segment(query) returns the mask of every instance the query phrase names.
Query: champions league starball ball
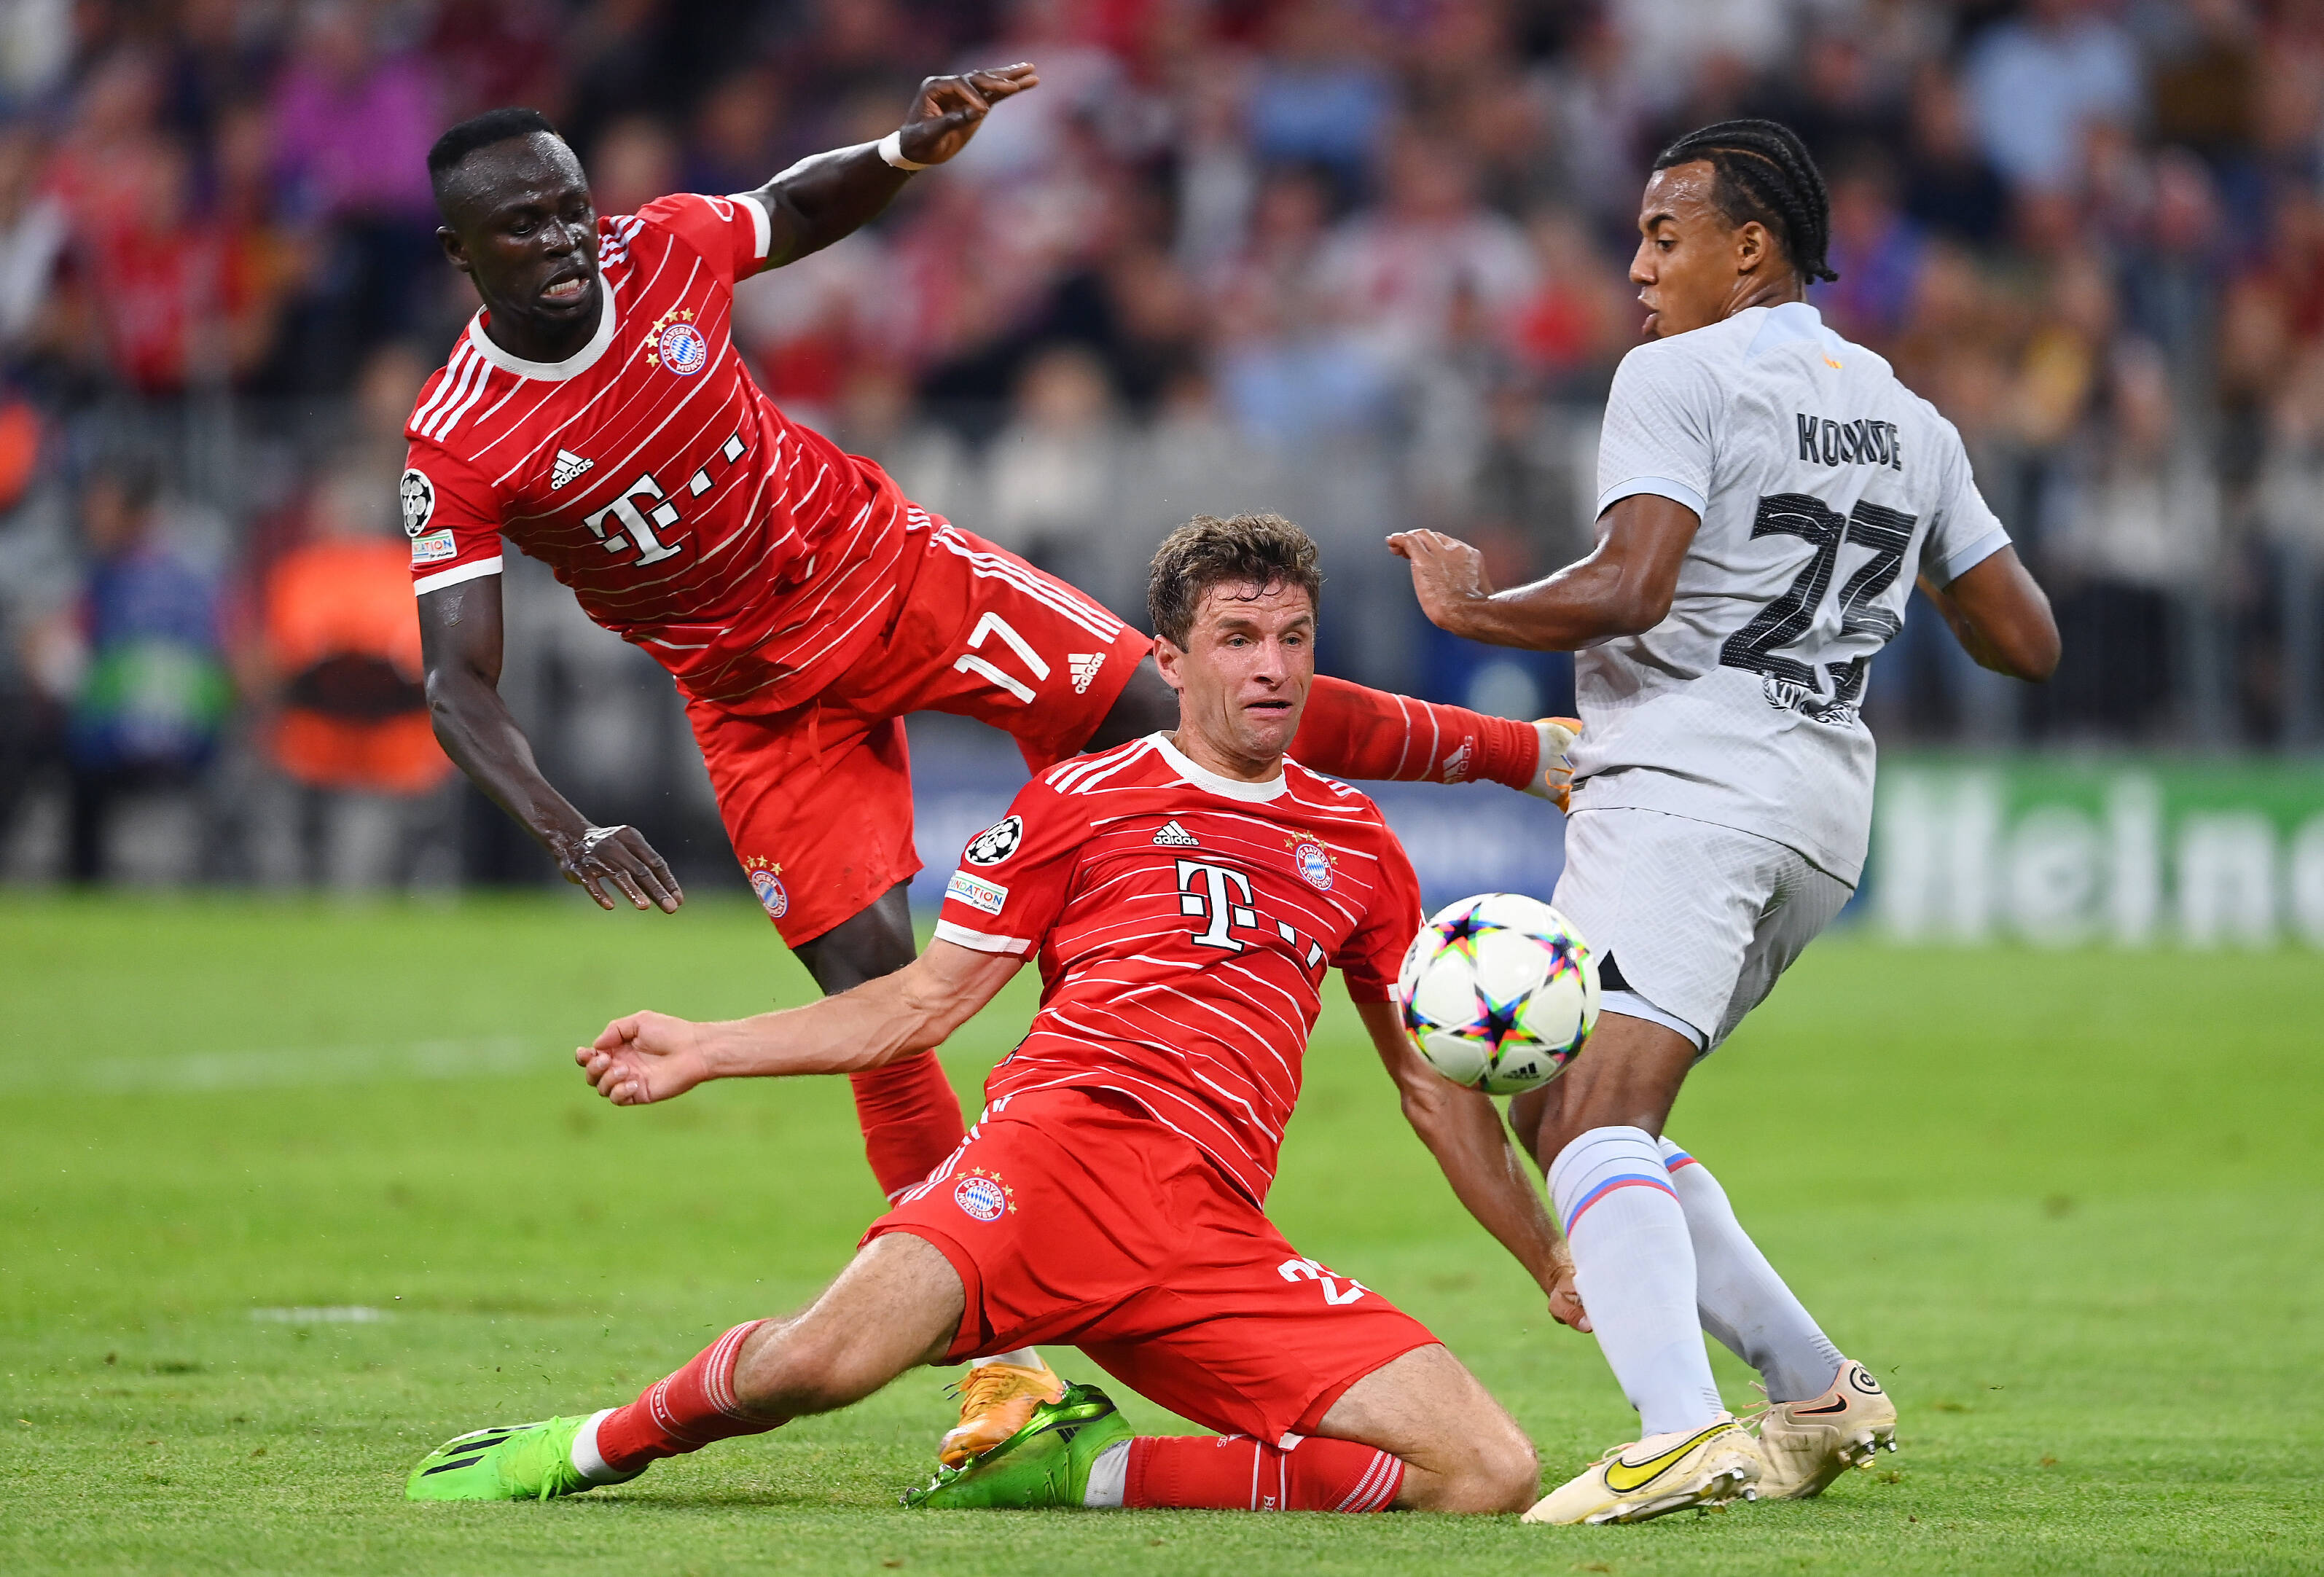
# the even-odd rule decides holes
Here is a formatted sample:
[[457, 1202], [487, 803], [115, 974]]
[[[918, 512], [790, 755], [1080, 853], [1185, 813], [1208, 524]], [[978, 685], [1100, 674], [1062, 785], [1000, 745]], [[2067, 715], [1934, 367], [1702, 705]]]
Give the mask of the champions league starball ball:
[[1512, 1094], [1540, 1086], [1557, 1075], [1589, 1038], [1599, 1014], [1600, 989], [1596, 964], [1573, 925], [1549, 905], [1520, 895], [1496, 892], [1457, 901], [1431, 917], [1411, 943], [1399, 971], [1398, 1001], [1406, 1030], [1429, 1063], [1452, 1082], [1496, 1094]]

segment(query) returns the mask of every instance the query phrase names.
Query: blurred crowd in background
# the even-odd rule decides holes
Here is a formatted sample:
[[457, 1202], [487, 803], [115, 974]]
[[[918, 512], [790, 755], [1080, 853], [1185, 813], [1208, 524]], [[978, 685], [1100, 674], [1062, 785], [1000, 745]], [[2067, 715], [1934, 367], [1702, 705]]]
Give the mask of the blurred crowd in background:
[[[1811, 298], [1959, 424], [1986, 493], [2059, 605], [2067, 658], [2044, 691], [1993, 680], [1961, 658], [1925, 604], [1876, 669], [1868, 715], [1884, 742], [2316, 748], [2324, 715], [2324, 0], [10, 0], [0, 7], [0, 874], [421, 885], [545, 870], [469, 798], [428, 737], [394, 488], [410, 400], [475, 303], [438, 253], [423, 153], [452, 120], [507, 102], [544, 109], [579, 150], [607, 215], [673, 189], [745, 189], [806, 153], [882, 135], [927, 73], [1032, 60], [1042, 88], [999, 110], [961, 161], [918, 180], [872, 229], [741, 290], [737, 336], [777, 401], [891, 469], [909, 494], [1137, 613], [1152, 542], [1194, 511], [1280, 507], [1326, 544], [1325, 667], [1355, 678], [1521, 715], [1571, 701], [1565, 661], [1461, 646], [1428, 630], [1380, 536], [1421, 523], [1479, 542], [1503, 585], [1548, 573], [1588, 549], [1600, 406], [1642, 316], [1625, 281], [1643, 174], [1659, 145], [1708, 120], [1765, 114], [1798, 128], [1830, 177], [1836, 282]], [[555, 779], [602, 821], [693, 819], [705, 861], [724, 859], [692, 752], [658, 669], [586, 623], [545, 574], [511, 559], [509, 687]]]

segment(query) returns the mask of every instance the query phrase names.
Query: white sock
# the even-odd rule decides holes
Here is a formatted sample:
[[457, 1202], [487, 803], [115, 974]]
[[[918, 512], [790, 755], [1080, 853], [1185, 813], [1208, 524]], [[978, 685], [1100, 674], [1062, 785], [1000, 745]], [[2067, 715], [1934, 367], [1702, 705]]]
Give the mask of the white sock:
[[1711, 1370], [1696, 1309], [1696, 1267], [1685, 1214], [1654, 1138], [1635, 1126], [1589, 1130], [1564, 1148], [1550, 1168], [1551, 1192], [1575, 1263], [1577, 1286], [1606, 1358], [1640, 1418], [1643, 1436], [1702, 1430], [1724, 1412]]
[[638, 1476], [639, 1471], [626, 1473], [612, 1469], [602, 1457], [597, 1446], [597, 1436], [600, 1424], [618, 1409], [607, 1408], [597, 1412], [586, 1420], [576, 1433], [569, 1454], [572, 1464], [584, 1480], [594, 1484], [610, 1484], [622, 1482]]
[[1723, 1188], [1701, 1163], [1665, 1137], [1659, 1148], [1683, 1208], [1696, 1260], [1698, 1312], [1703, 1329], [1760, 1372], [1772, 1402], [1803, 1401], [1821, 1396], [1835, 1381], [1844, 1359], [1739, 1224]]
[[1122, 1440], [1104, 1449], [1092, 1463], [1084, 1495], [1084, 1508], [1119, 1508], [1123, 1505], [1126, 1493], [1127, 1465], [1131, 1441]]
[[972, 1367], [995, 1363], [1002, 1363], [1027, 1369], [1038, 1369], [1044, 1364], [1037, 1349], [1028, 1347], [988, 1356], [973, 1358], [970, 1361]]

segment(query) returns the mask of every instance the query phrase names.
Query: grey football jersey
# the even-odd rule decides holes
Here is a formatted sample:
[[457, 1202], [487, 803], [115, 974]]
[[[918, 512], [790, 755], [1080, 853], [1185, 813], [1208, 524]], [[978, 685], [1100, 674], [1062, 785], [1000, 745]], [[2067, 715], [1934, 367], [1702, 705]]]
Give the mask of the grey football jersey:
[[1932, 406], [1902, 386], [1886, 360], [1830, 331], [1811, 305], [1750, 309], [1703, 329], [1641, 346], [1626, 355], [1613, 383], [1600, 447], [1599, 513], [1627, 495], [1655, 493], [1683, 503], [1701, 518], [1667, 617], [1646, 633], [1607, 641], [1578, 654], [1576, 687], [1585, 730], [1576, 752], [1575, 809], [1645, 807], [1729, 826], [1782, 842], [1847, 882], [1859, 879], [1868, 838], [1876, 747], [1859, 715], [1869, 661], [1898, 630], [1917, 575], [1944, 586], [2009, 541], [1977, 490], [1958, 433]]

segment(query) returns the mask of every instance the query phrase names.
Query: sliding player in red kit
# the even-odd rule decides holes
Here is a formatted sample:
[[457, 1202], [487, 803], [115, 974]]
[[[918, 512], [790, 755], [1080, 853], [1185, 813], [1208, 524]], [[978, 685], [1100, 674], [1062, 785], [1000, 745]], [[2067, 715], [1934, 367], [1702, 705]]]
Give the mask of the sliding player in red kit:
[[[928, 709], [976, 717], [1012, 733], [1034, 769], [1153, 732], [1174, 715], [1144, 637], [1079, 592], [905, 500], [881, 469], [786, 418], [752, 383], [731, 340], [735, 281], [828, 245], [876, 216], [915, 171], [956, 154], [993, 103], [1035, 85], [1030, 66], [928, 80], [905, 125], [882, 142], [808, 158], [752, 193], [665, 197], [630, 217], [599, 217], [571, 149], [531, 110], [495, 110], [448, 130], [429, 155], [447, 256], [474, 281], [484, 305], [415, 405], [401, 487], [436, 730], [447, 752], [600, 902], [676, 909], [683, 896], [661, 859], [634, 827], [595, 825], [545, 779], [500, 696], [502, 540], [549, 564], [594, 620], [656, 657], [679, 684], [736, 853], [765, 909], [826, 993], [900, 969], [914, 954], [905, 885], [916, 871], [904, 714]], [[1562, 788], [1565, 733], [1320, 679], [1298, 744], [1304, 760], [1345, 777], [1498, 780], [1551, 797]], [[853, 1082], [872, 1166], [891, 1201], [951, 1152], [962, 1136], [958, 1100], [932, 1055], [861, 1074]], [[1005, 1431], [1055, 1382], [1032, 1353], [1016, 1353], [964, 1388], [963, 1442]]]
[[1011, 1434], [905, 1497], [909, 1506], [1508, 1511], [1530, 1503], [1538, 1474], [1533, 1449], [1508, 1416], [1426, 1329], [1365, 1284], [1300, 1254], [1262, 1213], [1328, 969], [1338, 967], [1413, 1121], [1462, 1201], [1549, 1294], [1558, 1318], [1578, 1320], [1561, 1246], [1489, 1098], [1436, 1075], [1407, 1041], [1393, 1001], [1397, 968], [1422, 915], [1411, 864], [1370, 799], [1284, 757], [1309, 695], [1317, 576], [1314, 542], [1279, 517], [1198, 518], [1163, 544], [1150, 582], [1157, 657], [1181, 705], [1177, 728], [1050, 769], [966, 847], [928, 953], [899, 973], [804, 1008], [715, 1025], [642, 1013], [615, 1021], [576, 1057], [599, 1092], [621, 1105], [673, 1098], [706, 1079], [862, 1070], [932, 1048], [991, 1000], [1027, 960], [1038, 960], [1045, 992], [1031, 1031], [987, 1082], [985, 1111], [954, 1154], [870, 1228], [851, 1266], [799, 1316], [741, 1323], [628, 1406], [458, 1436], [422, 1460], [407, 1482], [412, 1499], [548, 1499], [636, 1477], [654, 1461], [853, 1404], [911, 1368], [1030, 1342], [1070, 1342], [1125, 1384], [1221, 1436], [1136, 1438], [1101, 1390], [1066, 1385]]

